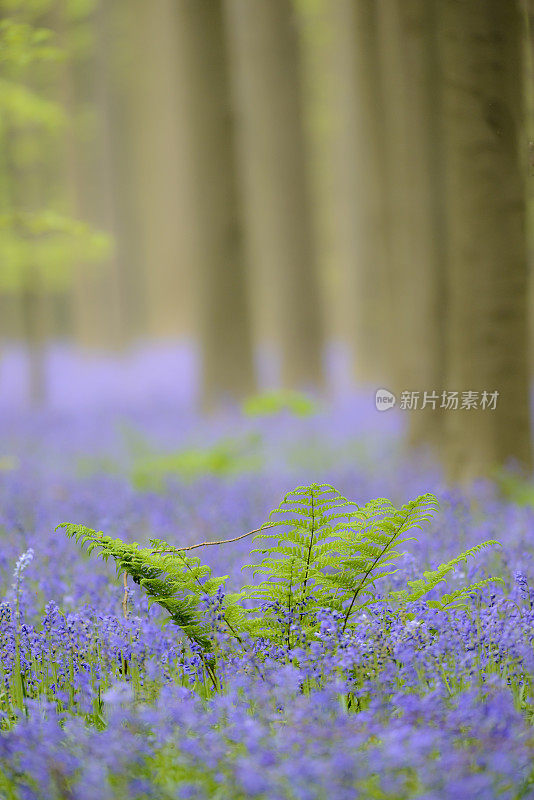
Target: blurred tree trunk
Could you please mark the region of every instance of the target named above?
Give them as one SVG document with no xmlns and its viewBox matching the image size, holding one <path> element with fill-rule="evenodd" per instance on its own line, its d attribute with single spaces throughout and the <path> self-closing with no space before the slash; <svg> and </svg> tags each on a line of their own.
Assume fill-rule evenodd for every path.
<svg viewBox="0 0 534 800">
<path fill-rule="evenodd" d="M 21 329 L 27 356 L 27 376 L 28 398 L 31 405 L 40 406 L 44 404 L 47 398 L 47 370 L 46 355 L 49 330 L 46 312 L 46 292 L 38 269 L 25 263 L 22 268 L 17 296 Z M 39 207 L 42 194 L 42 170 L 33 163 L 25 164 L 16 147 L 19 140 L 24 140 L 22 133 L 14 130 L 5 135 L 4 147 L 7 154 L 8 172 L 6 179 L 11 190 L 10 195 L 11 211 L 27 210 L 36 211 Z M 25 227 L 16 225 L 15 230 L 21 241 L 29 239 L 28 232 Z M 38 135 L 34 130 L 33 135 Z"/>
<path fill-rule="evenodd" d="M 40 138 L 44 132 L 33 122 L 22 123 L 11 120 L 7 113 L 0 126 L 3 174 L 2 199 L 7 212 L 36 212 L 41 208 L 46 197 L 47 182 L 42 162 L 35 158 Z M 26 352 L 27 374 L 27 393 L 30 404 L 34 406 L 44 405 L 47 394 L 47 375 L 46 352 L 48 331 L 46 326 L 47 320 L 44 312 L 46 304 L 46 294 L 35 265 L 24 260 L 20 267 L 20 282 L 16 291 L 16 301 L 21 332 Z M 34 71 L 24 77 L 21 84 L 31 91 L 39 84 L 39 73 Z M 22 242 L 28 239 L 28 232 L 23 223 L 14 222 L 13 233 Z M 23 10 L 22 20 L 27 11 Z"/>
<path fill-rule="evenodd" d="M 384 122 L 378 59 L 375 0 L 333 0 L 328 6 L 332 27 L 332 71 L 333 127 L 331 139 L 331 161 L 334 178 L 333 193 L 333 211 L 335 254 L 341 278 L 341 316 L 345 322 L 346 334 L 355 355 L 354 362 L 356 378 L 360 381 L 384 381 L 389 375 L 387 330 L 390 324 L 388 296 L 389 287 L 385 261 L 386 221 L 384 203 L 385 169 L 383 148 L 385 141 Z"/>
<path fill-rule="evenodd" d="M 332 26 L 329 10 L 329 0 L 293 0 L 295 15 L 296 34 L 298 38 L 300 90 L 307 179 L 310 193 L 311 223 L 313 231 L 314 261 L 318 276 L 318 287 L 323 322 L 322 333 L 324 343 L 343 342 L 347 345 L 346 326 L 339 309 L 340 276 L 335 254 L 335 241 L 332 209 L 334 188 L 331 164 L 332 157 L 331 134 L 333 119 L 331 95 L 332 91 L 332 61 L 331 52 Z"/>
<path fill-rule="evenodd" d="M 239 398 L 254 390 L 253 351 L 241 223 L 237 192 L 232 113 L 226 48 L 224 38 L 223 9 L 221 0 L 178 0 L 175 5 L 177 38 L 176 45 L 180 134 L 187 148 L 187 157 L 181 182 L 189 202 L 188 220 L 191 232 L 189 266 L 197 281 L 197 305 L 196 312 L 202 359 L 202 398 L 205 408 L 227 398 Z"/>
<path fill-rule="evenodd" d="M 20 296 L 22 323 L 27 352 L 28 364 L 28 398 L 32 406 L 42 406 L 47 398 L 46 330 L 43 297 L 37 273 L 30 272 L 26 277 L 25 284 Z"/>
<path fill-rule="evenodd" d="M 534 281 L 532 277 L 534 273 L 534 0 L 524 0 L 527 26 L 523 52 L 524 56 L 525 91 L 526 113 L 526 125 L 528 145 L 528 177 L 527 200 L 527 238 L 530 281 L 529 288 L 529 337 L 531 361 L 531 370 L 534 374 L 534 364 L 532 360 L 534 353 Z"/>
<path fill-rule="evenodd" d="M 281 351 L 281 378 L 284 386 L 299 388 L 321 385 L 322 381 L 322 325 L 308 182 L 306 172 L 301 89 L 299 75 L 299 49 L 292 0 L 272 0 L 263 3 L 246 0 L 226 0 L 228 38 L 230 42 L 238 126 L 239 153 L 242 179 L 243 208 L 247 224 L 248 247 L 257 285 L 256 294 L 262 305 L 267 301 L 272 311 L 275 342 Z"/>
<path fill-rule="evenodd" d="M 74 328 L 80 343 L 92 347 L 121 347 L 137 332 L 139 311 L 135 248 L 136 232 L 129 216 L 127 179 L 129 138 L 123 115 L 124 86 L 118 87 L 117 43 L 120 2 L 98 0 L 94 14 L 85 24 L 93 28 L 94 48 L 88 59 L 77 62 L 75 57 L 66 67 L 65 88 L 69 110 L 75 118 L 87 104 L 94 104 L 93 127 L 89 135 L 78 126 L 69 148 L 71 189 L 80 215 L 95 227 L 111 235 L 114 241 L 114 251 L 106 263 L 95 266 L 81 265 L 77 268 L 73 291 L 73 306 Z M 70 34 L 68 29 L 63 32 L 67 40 Z"/>
<path fill-rule="evenodd" d="M 441 439 L 442 416 L 440 404 L 445 364 L 444 323 L 445 293 L 441 197 L 442 183 L 440 172 L 438 67 L 436 51 L 435 0 L 380 0 L 378 5 L 385 108 L 385 158 L 389 201 L 388 259 L 394 299 L 388 311 L 394 322 L 390 344 L 394 365 L 392 378 L 396 391 L 418 392 L 417 407 L 409 415 L 409 440 L 412 445 L 427 444 L 437 446 Z"/>
<path fill-rule="evenodd" d="M 105 62 L 109 75 L 109 89 L 108 93 L 112 166 L 114 165 L 114 183 L 117 247 L 117 269 L 119 289 L 119 308 L 122 319 L 122 340 L 127 342 L 146 333 L 147 323 L 147 308 L 141 238 L 136 197 L 138 187 L 135 178 L 135 138 L 133 129 L 136 124 L 134 110 L 137 103 L 139 85 L 138 64 L 138 52 L 135 46 L 136 19 L 131 0 L 115 0 L 116 6 L 115 16 L 111 18 L 105 45 Z"/>
<path fill-rule="evenodd" d="M 148 334 L 163 339 L 191 334 L 193 324 L 191 302 L 193 292 L 191 266 L 187 257 L 189 230 L 187 207 L 190 199 L 182 177 L 187 170 L 187 147 L 183 140 L 183 125 L 178 125 L 177 108 L 178 74 L 176 61 L 175 0 L 161 0 L 153 4 L 135 0 L 132 13 L 135 20 L 134 49 L 136 54 L 135 73 L 135 99 L 132 122 L 136 153 L 134 160 L 138 222 L 141 232 L 147 311 Z"/>
<path fill-rule="evenodd" d="M 59 44 L 68 55 L 63 62 L 58 84 L 58 100 L 65 109 L 69 120 L 65 131 L 62 152 L 61 176 L 64 188 L 67 213 L 74 218 L 89 219 L 94 223 L 97 203 L 94 188 L 96 181 L 94 165 L 91 161 L 92 145 L 85 130 L 80 124 L 79 119 L 91 99 L 92 93 L 86 76 L 94 71 L 93 59 L 81 58 L 72 43 L 73 34 L 65 3 L 59 3 L 55 8 L 54 26 L 57 31 Z M 70 290 L 70 332 L 77 344 L 84 346 L 102 346 L 108 342 L 103 327 L 100 311 L 101 300 L 96 291 L 98 277 L 92 272 L 106 267 L 94 267 L 78 263 L 72 263 L 73 275 Z M 93 34 L 93 20 L 91 16 L 86 24 Z"/>
<path fill-rule="evenodd" d="M 47 368 L 46 357 L 48 330 L 46 312 L 46 292 L 36 265 L 25 262 L 21 265 L 20 284 L 17 291 L 18 314 L 27 357 L 27 377 L 28 399 L 32 406 L 42 406 L 47 398 Z M 2 148 L 5 160 L 5 200 L 9 211 L 36 212 L 43 206 L 45 184 L 42 165 L 27 156 L 28 150 L 31 154 L 40 133 L 39 129 L 30 125 L 18 128 L 5 125 L 3 132 Z M 24 225 L 15 224 L 14 231 L 21 241 L 28 241 L 29 235 Z"/>
<path fill-rule="evenodd" d="M 525 28 L 518 1 L 480 0 L 452 3 L 438 0 L 440 40 L 443 69 L 445 163 L 447 184 L 448 260 L 449 301 L 448 318 L 448 389 L 478 392 L 479 407 L 482 392 L 499 392 L 496 409 L 448 411 L 447 416 L 446 459 L 450 479 L 466 481 L 514 459 L 529 470 L 532 464 L 529 416 L 529 370 L 527 338 L 527 265 L 525 231 L 525 191 L 526 159 L 521 146 L 523 100 L 521 50 Z"/>
</svg>

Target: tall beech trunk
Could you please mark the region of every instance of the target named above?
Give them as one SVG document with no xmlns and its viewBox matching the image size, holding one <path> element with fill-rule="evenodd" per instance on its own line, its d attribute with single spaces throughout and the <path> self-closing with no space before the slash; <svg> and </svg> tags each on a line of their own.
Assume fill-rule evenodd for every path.
<svg viewBox="0 0 534 800">
<path fill-rule="evenodd" d="M 526 134 L 528 153 L 527 204 L 527 239 L 529 270 L 530 277 L 534 272 L 534 0 L 525 0 L 525 5 L 527 29 L 523 48 L 525 84 L 526 122 Z M 534 374 L 534 281 L 531 278 L 529 288 L 529 335 L 531 366 L 531 374 Z"/>
<path fill-rule="evenodd" d="M 187 168 L 187 148 L 182 140 L 184 125 L 178 123 L 177 85 L 178 77 L 176 58 L 175 0 L 160 0 L 152 5 L 141 0 L 129 0 L 135 3 L 135 38 L 138 80 L 134 91 L 133 126 L 136 153 L 134 161 L 136 188 L 135 192 L 145 280 L 148 334 L 163 339 L 190 334 L 193 324 L 191 302 L 193 290 L 189 250 L 189 224 L 187 219 L 188 187 L 183 185 L 183 175 Z"/>
<path fill-rule="evenodd" d="M 120 5 L 106 0 L 98 0 L 92 20 L 86 24 L 92 24 L 95 44 L 89 59 L 81 61 L 75 58 L 67 63 L 64 75 L 64 94 L 68 109 L 72 113 L 89 98 L 94 104 L 97 122 L 92 140 L 87 144 L 78 130 L 77 135 L 70 132 L 65 155 L 71 195 L 75 213 L 112 237 L 114 246 L 112 255 L 102 264 L 79 264 L 75 273 L 72 292 L 74 333 L 83 346 L 98 348 L 122 347 L 137 330 L 137 317 L 135 250 L 131 240 L 135 238 L 133 226 L 127 224 L 127 191 L 124 159 L 128 149 L 127 132 L 122 122 L 122 96 L 119 90 L 115 48 L 120 29 L 117 16 Z M 68 40 L 69 32 L 66 21 L 61 20 L 63 37 Z"/>
<path fill-rule="evenodd" d="M 41 407 L 47 400 L 47 372 L 45 327 L 43 297 L 37 274 L 30 270 L 25 285 L 20 297 L 22 321 L 27 353 L 28 397 L 31 406 Z"/>
<path fill-rule="evenodd" d="M 17 309 L 20 322 L 20 328 L 26 351 L 28 399 L 32 406 L 43 406 L 47 399 L 47 370 L 46 357 L 49 332 L 49 320 L 46 313 L 47 294 L 39 269 L 31 263 L 25 262 L 20 265 L 20 282 L 17 292 Z M 2 138 L 3 151 L 5 160 L 5 204 L 13 210 L 29 209 L 33 212 L 41 208 L 43 204 L 45 182 L 42 169 L 31 162 L 25 163 L 17 149 L 21 142 L 28 144 L 37 134 L 35 129 L 28 128 L 25 132 L 27 139 L 14 129 L 6 126 Z M 15 223 L 14 233 L 24 246 L 30 247 L 32 239 L 26 227 Z"/>
<path fill-rule="evenodd" d="M 437 92 L 437 72 L 434 0 L 379 0 L 377 6 L 382 86 L 386 135 L 384 152 L 387 192 L 387 257 L 391 291 L 388 312 L 391 322 L 388 327 L 392 385 L 397 393 L 418 393 L 417 407 L 409 413 L 408 439 L 411 445 L 437 445 L 441 440 L 442 417 L 439 405 L 442 388 L 445 365 L 444 336 L 445 283 L 444 278 L 442 216 L 440 205 L 442 189 L 439 167 L 439 96 Z"/>
<path fill-rule="evenodd" d="M 253 271 L 257 277 L 258 295 L 269 300 L 273 313 L 275 340 L 281 351 L 281 377 L 283 385 L 294 388 L 318 385 L 322 382 L 322 330 L 317 269 L 315 265 L 309 187 L 305 164 L 305 140 L 302 119 L 298 40 L 292 0 L 270 0 L 266 3 L 247 0 L 226 0 L 228 38 L 230 42 L 237 116 L 243 204 L 248 236 L 247 242 Z"/>
<path fill-rule="evenodd" d="M 382 0 L 379 4 L 387 136 L 385 157 L 389 187 L 389 266 L 394 288 L 394 302 L 389 311 L 394 321 L 392 349 L 395 354 L 393 380 L 398 391 L 419 392 L 418 406 L 409 416 L 409 440 L 412 445 L 439 445 L 443 421 L 439 402 L 428 402 L 423 409 L 426 394 L 440 396 L 443 389 L 445 362 L 445 333 L 446 284 L 444 277 L 444 245 L 440 134 L 440 102 L 436 45 L 435 0 Z"/>
<path fill-rule="evenodd" d="M 496 409 L 447 411 L 446 462 L 450 479 L 467 481 L 513 459 L 530 470 L 532 462 L 529 416 L 529 371 L 527 339 L 527 265 L 525 231 L 525 189 L 526 161 L 521 143 L 523 101 L 521 51 L 524 23 L 518 1 L 472 0 L 465 2 L 438 1 L 438 10 L 443 77 L 449 297 L 448 322 L 448 375 L 446 385 L 449 390 L 499 392 Z"/>
<path fill-rule="evenodd" d="M 224 32 L 222 3 L 218 0 L 177 0 L 175 7 L 176 19 L 179 120 L 188 155 L 181 184 L 189 197 L 189 219 L 191 235 L 190 267 L 197 281 L 197 321 L 202 354 L 202 395 L 204 406 L 209 407 L 225 397 L 239 398 L 254 389 L 252 342 L 242 234 L 234 158 L 233 122 Z"/>
<path fill-rule="evenodd" d="M 385 243 L 386 238 L 384 152 L 385 132 L 379 68 L 375 0 L 333 0 L 326 6 L 331 25 L 331 93 L 332 106 L 331 161 L 333 180 L 333 232 L 335 260 L 340 274 L 340 306 L 347 337 L 353 349 L 355 376 L 360 381 L 386 381 L 389 372 L 387 331 L 390 326 L 388 283 Z"/>
</svg>

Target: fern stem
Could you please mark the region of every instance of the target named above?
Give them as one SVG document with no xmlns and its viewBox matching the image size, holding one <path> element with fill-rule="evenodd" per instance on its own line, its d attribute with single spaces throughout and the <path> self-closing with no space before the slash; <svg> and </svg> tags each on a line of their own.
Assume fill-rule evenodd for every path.
<svg viewBox="0 0 534 800">
<path fill-rule="evenodd" d="M 217 693 L 219 689 L 216 674 L 210 664 L 206 660 L 204 654 L 201 654 L 200 656 L 205 669 L 213 685 L 215 692 Z"/>
<path fill-rule="evenodd" d="M 345 616 L 342 632 L 345 631 L 352 609 L 356 600 L 368 577 L 382 558 L 385 553 L 399 534 L 399 532 L 409 518 L 411 513 L 411 509 L 406 515 L 400 526 L 397 529 L 368 569 L 363 576 L 355 592 Z"/>
<path fill-rule="evenodd" d="M 288 617 L 287 640 L 288 650 L 292 649 L 291 648 L 291 641 L 290 637 L 291 633 L 291 622 L 292 600 L 293 576 L 294 560 L 292 558 L 291 565 L 291 574 L 289 587 L 288 604 Z"/>
<path fill-rule="evenodd" d="M 218 691 L 215 672 L 211 669 L 209 664 L 205 660 L 203 655 L 201 655 L 202 660 L 214 685 L 215 691 Z M 243 641 L 234 628 L 227 619 L 225 615 L 223 615 L 223 620 L 230 631 L 241 645 L 243 648 Z M 263 681 L 264 677 L 255 663 L 254 666 Z M 198 577 L 194 576 L 195 581 L 202 587 L 202 583 L 199 581 Z M 190 565 L 183 561 L 190 572 L 192 572 Z"/>
<path fill-rule="evenodd" d="M 223 615 L 223 620 L 226 624 L 228 628 L 242 646 L 243 643 L 242 640 L 233 627 L 227 620 L 225 615 Z M 200 581 L 197 576 L 193 576 L 195 580 L 202 589 L 203 586 Z M 182 558 L 187 568 L 191 573 L 193 572 L 189 564 Z"/>
<path fill-rule="evenodd" d="M 123 577 L 124 593 L 122 602 L 122 606 L 125 619 L 128 619 L 128 594 L 127 575 L 127 571 L 123 572 Z"/>
<path fill-rule="evenodd" d="M 315 523 L 314 510 L 314 504 L 313 487 L 310 487 L 311 505 L 311 518 L 310 539 L 307 556 L 305 578 L 303 582 L 303 603 L 306 596 L 306 589 L 308 580 L 310 560 L 311 560 L 311 554 L 314 542 Z M 305 613 L 301 610 L 300 618 L 301 622 Z"/>
</svg>

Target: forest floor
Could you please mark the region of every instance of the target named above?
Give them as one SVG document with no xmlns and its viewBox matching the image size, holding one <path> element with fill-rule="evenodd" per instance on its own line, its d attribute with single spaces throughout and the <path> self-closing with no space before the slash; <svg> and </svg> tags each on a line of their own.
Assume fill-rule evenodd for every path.
<svg viewBox="0 0 534 800">
<path fill-rule="evenodd" d="M 407 453 L 402 446 L 402 418 L 393 412 L 377 413 L 370 392 L 339 393 L 334 400 L 302 402 L 275 396 L 204 419 L 192 411 L 191 393 L 166 371 L 167 390 L 149 377 L 163 374 L 146 353 L 145 381 L 109 385 L 110 362 L 94 360 L 91 381 L 72 371 L 55 384 L 53 403 L 38 411 L 18 407 L 17 392 L 0 398 L 0 619 L 0 797 L 17 799 L 198 798 L 288 800 L 515 798 L 534 798 L 534 503 L 531 489 L 508 476 L 499 487 L 482 481 L 466 493 L 446 486 L 438 468 L 427 455 Z M 217 682 L 210 681 L 204 660 L 155 604 L 150 606 L 142 587 L 129 582 L 127 592 L 113 565 L 90 556 L 55 527 L 62 522 L 78 523 L 126 541 L 164 540 L 176 546 L 233 538 L 259 527 L 291 489 L 324 481 L 358 504 L 385 496 L 398 506 L 430 491 L 438 497 L 439 513 L 404 548 L 397 572 L 379 580 L 373 600 L 344 631 L 333 616 L 323 618 L 317 632 L 290 649 L 259 639 L 240 649 L 218 639 Z M 500 541 L 458 565 L 448 580 L 400 613 L 387 595 L 481 542 Z M 228 575 L 223 592 L 235 591 L 254 578 L 242 565 L 250 562 L 251 540 L 195 551 L 216 575 Z M 493 576 L 504 579 L 473 592 L 466 607 L 442 612 L 431 604 L 445 593 Z"/>
</svg>

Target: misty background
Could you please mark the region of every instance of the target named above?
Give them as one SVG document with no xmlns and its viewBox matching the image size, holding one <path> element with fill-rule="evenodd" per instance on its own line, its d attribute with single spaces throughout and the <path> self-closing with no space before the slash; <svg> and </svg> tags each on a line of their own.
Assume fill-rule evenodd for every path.
<svg viewBox="0 0 534 800">
<path fill-rule="evenodd" d="M 534 195 L 534 128 L 533 55 L 534 3 L 530 0 L 39 0 L 2 0 L 0 8 L 0 404 L 4 414 L 25 407 L 36 409 L 130 396 L 148 399 L 167 394 L 208 413 L 270 389 L 288 389 L 327 398 L 367 390 L 369 413 L 375 414 L 374 391 L 383 387 L 395 394 L 409 448 L 431 448 L 452 480 L 468 480 L 510 462 L 528 474 L 531 468 L 532 219 Z M 483 405 L 483 393 L 499 394 L 494 410 Z M 448 393 L 458 392 L 459 407 L 450 407 Z"/>
</svg>

